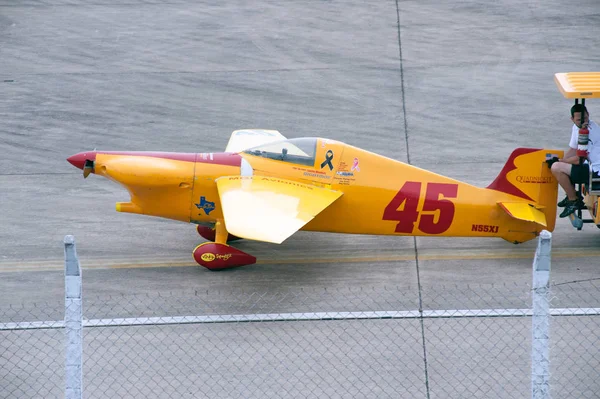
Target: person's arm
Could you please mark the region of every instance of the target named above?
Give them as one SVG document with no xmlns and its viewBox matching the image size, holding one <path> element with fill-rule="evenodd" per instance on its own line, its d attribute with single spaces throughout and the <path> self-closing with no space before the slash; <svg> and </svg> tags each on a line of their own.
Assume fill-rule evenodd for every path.
<svg viewBox="0 0 600 399">
<path fill-rule="evenodd" d="M 578 165 L 580 161 L 579 157 L 577 156 L 578 138 L 578 134 L 579 130 L 577 126 L 573 125 L 569 144 L 569 148 L 562 159 L 559 159 L 560 162 L 568 163 L 571 164 Z"/>
<path fill-rule="evenodd" d="M 566 163 L 578 165 L 580 161 L 580 157 L 577 156 L 576 153 L 577 150 L 573 148 L 569 148 L 565 155 L 562 159 L 559 159 L 559 161 Z"/>
</svg>

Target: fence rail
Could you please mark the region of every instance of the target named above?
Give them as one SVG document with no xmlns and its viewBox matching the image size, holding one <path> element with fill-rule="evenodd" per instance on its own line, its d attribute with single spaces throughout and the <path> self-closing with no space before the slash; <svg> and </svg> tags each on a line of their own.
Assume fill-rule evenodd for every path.
<svg viewBox="0 0 600 399">
<path fill-rule="evenodd" d="M 196 324 L 275 322 L 305 321 L 349 320 L 372 319 L 419 319 L 470 318 L 519 317 L 532 317 L 534 312 L 532 309 L 495 309 L 463 310 L 457 309 L 455 310 L 395 311 L 347 312 L 289 313 L 255 314 L 196 316 L 158 317 L 128 318 L 86 319 L 81 320 L 84 327 L 104 327 L 127 326 L 160 325 Z M 22 322 L 0 323 L 0 330 L 24 330 L 47 329 L 61 329 L 65 327 L 65 321 L 39 321 L 37 322 Z M 549 310 L 548 315 L 553 316 L 600 316 L 600 308 L 557 308 Z"/>
<path fill-rule="evenodd" d="M 145 295 L 120 295 L 96 298 L 83 296 L 79 304 L 72 302 L 0 307 L 0 397 L 187 397 L 348 397 L 443 398 L 447 397 L 514 398 L 533 397 L 594 398 L 600 390 L 596 372 L 600 367 L 598 348 L 600 336 L 600 286 L 594 280 L 561 285 L 542 284 L 542 294 L 550 301 L 546 314 L 535 311 L 535 285 L 474 285 L 422 290 L 423 310 L 415 309 L 414 292 L 410 287 L 324 290 L 312 289 L 290 292 L 182 292 Z M 82 310 L 81 369 L 71 361 L 68 343 L 68 323 L 54 318 L 64 306 Z M 540 372 L 533 349 L 537 337 L 548 367 Z M 68 383 L 69 364 L 74 375 L 81 370 L 81 391 Z M 536 317 L 549 322 L 546 335 L 536 335 Z"/>
</svg>

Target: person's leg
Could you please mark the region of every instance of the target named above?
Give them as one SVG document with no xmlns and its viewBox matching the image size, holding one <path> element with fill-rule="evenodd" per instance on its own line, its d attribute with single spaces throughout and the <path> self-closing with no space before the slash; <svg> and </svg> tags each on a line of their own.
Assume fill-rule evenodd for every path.
<svg viewBox="0 0 600 399">
<path fill-rule="evenodd" d="M 567 199 L 560 202 L 558 206 L 564 206 L 565 208 L 559 217 L 563 218 L 568 216 L 579 209 L 584 209 L 585 205 L 581 197 L 580 193 L 577 193 L 574 188 L 574 183 L 587 183 L 589 176 L 589 168 L 587 164 L 577 165 L 573 165 L 557 162 L 552 165 L 552 171 L 555 176 L 567 194 Z M 557 165 L 555 171 L 555 165 Z"/>
<path fill-rule="evenodd" d="M 551 171 L 557 180 L 559 184 L 563 189 L 567 195 L 568 199 L 572 202 L 578 198 L 572 182 L 570 178 L 572 165 L 567 163 L 561 162 L 556 162 L 551 166 Z"/>
</svg>

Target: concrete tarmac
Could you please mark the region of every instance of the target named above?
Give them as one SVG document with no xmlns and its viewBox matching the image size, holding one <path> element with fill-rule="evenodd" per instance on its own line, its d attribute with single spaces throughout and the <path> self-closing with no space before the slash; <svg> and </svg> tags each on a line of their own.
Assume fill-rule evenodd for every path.
<svg viewBox="0 0 600 399">
<path fill-rule="evenodd" d="M 0 305 L 63 300 L 63 236 L 74 234 L 83 269 L 85 295 L 144 294 L 159 292 L 241 290 L 259 293 L 275 289 L 290 293 L 301 288 L 322 289 L 400 287 L 417 295 L 419 286 L 446 299 L 470 284 L 503 286 L 529 283 L 536 240 L 516 246 L 499 239 L 382 237 L 299 232 L 281 245 L 241 241 L 239 248 L 258 257 L 258 264 L 216 273 L 195 265 L 190 253 L 201 240 L 192 225 L 115 212 L 114 203 L 129 199 L 125 189 L 95 176 L 86 179 L 65 160 L 69 155 L 90 149 L 201 152 L 222 152 L 233 130 L 253 127 L 279 130 L 285 137 L 319 136 L 335 139 L 479 186 L 490 184 L 516 147 L 567 148 L 570 132 L 570 101 L 563 98 L 552 81 L 554 72 L 599 70 L 600 10 L 597 0 L 580 0 L 569 9 L 561 0 L 383 1 L 214 2 L 131 0 L 126 2 L 82 0 L 0 0 Z M 552 281 L 558 283 L 600 279 L 600 231 L 592 224 L 577 232 L 566 219 L 559 219 L 553 237 Z M 600 101 L 587 102 L 593 120 L 600 111 Z M 424 307 L 435 308 L 440 302 L 425 295 Z"/>
<path fill-rule="evenodd" d="M 476 1 L 447 4 L 438 1 L 382 3 L 304 1 L 291 4 L 231 2 L 225 4 L 135 1 L 124 3 L 52 1 L 1 2 L 0 113 L 0 190 L 2 194 L 0 244 L 1 298 L 16 301 L 60 295 L 61 287 L 62 237 L 74 233 L 83 265 L 96 265 L 107 270 L 86 272 L 86 283 L 98 291 L 118 289 L 124 272 L 109 267 L 128 267 L 128 291 L 155 290 L 152 274 L 163 273 L 160 286 L 199 288 L 242 284 L 260 291 L 269 287 L 274 279 L 281 285 L 415 284 L 420 253 L 421 284 L 524 281 L 528 276 L 536 241 L 517 246 L 495 239 L 348 236 L 300 232 L 280 246 L 246 241 L 239 246 L 260 258 L 257 266 L 215 274 L 201 268 L 159 268 L 160 264 L 193 265 L 190 252 L 201 240 L 190 225 L 115 212 L 113 203 L 129 199 L 124 188 L 94 176 L 85 180 L 64 158 L 88 149 L 218 152 L 224 148 L 232 130 L 249 127 L 277 129 L 289 138 L 318 135 L 333 138 L 476 185 L 487 185 L 493 180 L 514 148 L 522 146 L 566 148 L 570 129 L 569 102 L 560 95 L 552 79 L 555 72 L 593 70 L 598 59 L 593 50 L 600 42 L 593 22 L 578 32 L 560 1 L 501 1 L 488 6 Z M 592 224 L 577 232 L 566 220 L 559 220 L 554 235 L 556 258 L 553 277 L 559 281 L 596 278 L 600 233 Z M 578 8 L 590 21 L 599 16 L 595 1 L 582 2 Z M 48 282 L 43 291 L 36 288 L 42 275 Z M 589 101 L 592 118 L 600 107 Z M 364 262 L 345 262 L 360 254 Z M 135 261 L 153 267 L 135 269 Z M 438 258 L 422 258 L 433 250 Z"/>
</svg>

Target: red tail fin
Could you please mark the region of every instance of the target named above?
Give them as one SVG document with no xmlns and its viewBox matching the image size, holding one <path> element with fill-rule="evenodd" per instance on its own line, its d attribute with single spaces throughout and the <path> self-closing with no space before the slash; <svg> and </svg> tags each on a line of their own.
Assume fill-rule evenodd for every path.
<svg viewBox="0 0 600 399">
<path fill-rule="evenodd" d="M 560 158 L 564 155 L 562 150 L 518 148 L 513 151 L 502 170 L 493 182 L 487 188 L 493 190 L 500 191 L 517 197 L 521 200 L 534 204 L 545 214 L 548 225 L 548 230 L 553 231 L 556 215 L 556 204 L 558 188 L 558 183 L 552 174 L 548 165 L 545 161 L 555 156 Z"/>
</svg>

